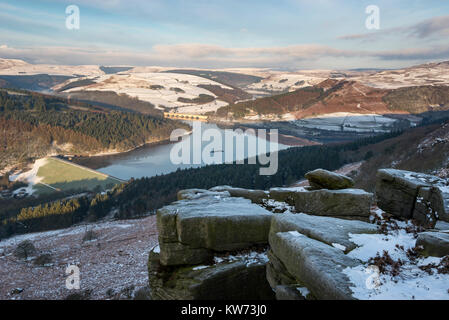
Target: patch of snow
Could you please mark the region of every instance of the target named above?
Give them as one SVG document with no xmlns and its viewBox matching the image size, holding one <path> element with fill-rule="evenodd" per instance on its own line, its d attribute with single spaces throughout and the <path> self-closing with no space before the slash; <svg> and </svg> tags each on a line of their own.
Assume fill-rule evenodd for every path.
<svg viewBox="0 0 449 320">
<path fill-rule="evenodd" d="M 310 293 L 311 292 L 307 289 L 309 288 L 303 287 L 298 287 L 297 289 L 303 297 L 307 297 Z"/>
<path fill-rule="evenodd" d="M 209 266 L 198 266 L 196 267 L 195 267 L 191 270 L 200 270 L 205 269 L 211 267 Z"/>
<path fill-rule="evenodd" d="M 249 266 L 253 264 L 262 262 L 264 263 L 268 262 L 268 258 L 266 252 L 264 252 L 260 253 L 255 251 L 251 251 L 253 252 L 243 254 L 233 255 L 229 255 L 222 257 L 217 257 L 219 256 L 214 257 L 214 263 L 217 264 L 225 262 L 245 261 L 246 262 L 246 266 Z"/>
<path fill-rule="evenodd" d="M 15 191 L 14 194 L 20 193 L 22 189 L 24 189 L 26 193 L 30 194 L 29 195 L 33 194 L 34 190 L 33 186 L 41 182 L 42 178 L 37 176 L 39 169 L 47 163 L 47 159 L 46 158 L 42 158 L 35 161 L 33 165 L 32 169 L 26 172 L 15 175 L 10 176 L 10 181 L 14 182 L 19 181 L 23 182 L 28 183 L 28 187 L 25 188 L 21 188 Z"/>
<path fill-rule="evenodd" d="M 335 131 L 367 132 L 386 132 L 391 130 L 391 126 L 398 120 L 377 114 L 368 114 L 344 112 L 335 112 L 337 113 L 324 114 L 317 117 L 311 117 L 293 121 L 294 124 L 299 127 Z"/>
<path fill-rule="evenodd" d="M 382 234 L 349 234 L 351 241 L 355 243 L 358 247 L 347 254 L 350 257 L 366 262 L 371 258 L 375 257 L 377 253 L 381 254 L 384 250 L 388 252 L 393 259 L 407 259 L 405 252 L 397 248 L 397 246 L 403 246 L 405 250 L 407 250 L 415 247 L 416 240 L 413 234 L 401 229 L 394 232 L 396 234 L 390 234 L 386 235 Z"/>
<path fill-rule="evenodd" d="M 273 199 L 264 199 L 263 202 L 263 206 L 268 209 L 272 211 L 278 210 L 284 212 L 284 213 L 291 212 L 295 212 L 294 207 L 291 206 L 284 202 L 280 202 Z"/>
<path fill-rule="evenodd" d="M 449 300 L 449 275 L 430 275 L 416 267 L 410 266 L 405 269 L 397 278 L 393 279 L 389 276 L 383 275 L 379 275 L 376 280 L 379 281 L 379 285 L 370 287 L 368 278 L 374 274 L 368 272 L 366 267 L 362 265 L 354 268 L 347 268 L 343 271 L 355 285 L 351 288 L 354 298 L 365 300 L 432 300 Z"/>
<path fill-rule="evenodd" d="M 383 219 L 383 215 L 385 212 L 381 209 L 377 207 L 373 212 L 374 212 L 376 216 L 380 219 Z"/>
<path fill-rule="evenodd" d="M 346 247 L 340 244 L 336 243 L 332 243 L 332 246 L 344 252 L 346 249 Z"/>
<path fill-rule="evenodd" d="M 387 235 L 383 234 L 350 234 L 350 240 L 359 246 L 346 255 L 350 257 L 360 260 L 361 264 L 353 268 L 349 267 L 344 269 L 343 273 L 347 275 L 353 284 L 351 288 L 354 297 L 358 299 L 391 300 L 405 300 L 422 299 L 426 300 L 435 299 L 449 299 L 449 275 L 436 272 L 430 274 L 419 268 L 434 263 L 438 265 L 443 258 L 427 257 L 411 261 L 406 252 L 410 249 L 414 248 L 416 244 L 416 240 L 413 233 L 408 233 L 403 229 L 389 231 Z M 378 255 L 382 256 L 385 250 L 394 261 L 401 260 L 400 273 L 394 276 L 389 274 L 380 274 L 378 267 L 369 264 L 371 259 Z M 410 222 L 397 222 L 398 228 L 403 228 L 410 227 Z"/>
</svg>

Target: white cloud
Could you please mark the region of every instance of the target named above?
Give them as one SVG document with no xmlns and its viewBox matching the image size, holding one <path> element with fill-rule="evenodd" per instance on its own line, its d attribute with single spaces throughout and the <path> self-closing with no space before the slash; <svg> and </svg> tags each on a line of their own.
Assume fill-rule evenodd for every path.
<svg viewBox="0 0 449 320">
<path fill-rule="evenodd" d="M 390 28 L 374 32 L 347 35 L 339 37 L 338 39 L 345 40 L 378 40 L 386 36 L 400 36 L 402 37 L 407 36 L 413 38 L 421 39 L 436 37 L 449 36 L 449 15 L 445 15 L 447 16 L 434 17 L 409 26 L 402 27 Z"/>
<path fill-rule="evenodd" d="M 337 62 L 348 68 L 358 67 L 358 62 L 363 60 L 366 67 L 366 61 L 371 61 L 372 67 L 378 67 L 383 61 L 425 61 L 431 59 L 449 59 L 449 45 L 435 47 L 394 50 L 372 51 L 339 49 L 327 46 L 312 44 L 277 47 L 243 48 L 228 48 L 223 46 L 192 43 L 194 44 L 157 45 L 150 52 L 137 52 L 118 50 L 106 50 L 96 47 L 83 48 L 75 47 L 12 48 L 5 45 L 0 46 L 0 57 L 20 59 L 33 63 L 60 64 L 78 65 L 85 64 L 112 65 L 154 65 L 184 67 L 273 67 L 295 68 L 307 66 L 313 68 L 321 66 L 330 67 Z"/>
</svg>

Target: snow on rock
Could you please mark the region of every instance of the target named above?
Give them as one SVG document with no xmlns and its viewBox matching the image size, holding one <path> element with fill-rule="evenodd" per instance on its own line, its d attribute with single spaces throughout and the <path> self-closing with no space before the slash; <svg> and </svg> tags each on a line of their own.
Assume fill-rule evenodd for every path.
<svg viewBox="0 0 449 320">
<path fill-rule="evenodd" d="M 340 244 L 336 243 L 332 243 L 332 246 L 338 249 L 344 251 L 342 252 L 346 251 L 346 247 Z"/>
<path fill-rule="evenodd" d="M 262 262 L 264 263 L 268 262 L 268 259 L 266 251 L 264 252 L 260 252 L 253 251 L 245 253 L 244 253 L 232 255 L 233 254 L 222 256 L 215 256 L 214 259 L 214 263 L 217 264 L 225 262 L 244 261 L 245 261 L 247 266 L 249 266 L 253 264 Z"/>
<path fill-rule="evenodd" d="M 310 291 L 305 287 L 298 287 L 297 289 L 303 297 L 307 297 L 310 293 Z"/>
<path fill-rule="evenodd" d="M 273 212 L 290 213 L 295 212 L 295 210 L 293 206 L 291 206 L 284 202 L 273 200 L 275 199 L 264 199 L 262 205 L 264 207 L 269 210 Z"/>
<path fill-rule="evenodd" d="M 200 270 L 208 268 L 210 266 L 198 266 L 196 267 L 195 267 L 191 270 Z"/>
</svg>

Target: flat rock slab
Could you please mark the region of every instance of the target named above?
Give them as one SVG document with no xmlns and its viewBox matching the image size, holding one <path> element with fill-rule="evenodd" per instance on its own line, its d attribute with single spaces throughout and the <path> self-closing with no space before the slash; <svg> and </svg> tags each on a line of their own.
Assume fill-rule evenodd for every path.
<svg viewBox="0 0 449 320">
<path fill-rule="evenodd" d="M 270 199 L 281 202 L 284 202 L 292 206 L 296 205 L 295 204 L 295 200 L 297 192 L 307 192 L 307 190 L 303 187 L 298 187 L 296 188 L 271 188 L 269 191 L 269 195 Z"/>
<path fill-rule="evenodd" d="M 322 169 L 318 169 L 313 171 L 312 171 L 305 174 L 305 178 L 308 179 L 310 185 L 314 190 L 323 189 L 335 190 L 351 188 L 354 186 L 354 181 L 350 178 L 346 176 Z"/>
<path fill-rule="evenodd" d="M 273 216 L 270 233 L 274 233 L 292 231 L 296 231 L 308 237 L 325 243 L 343 251 L 348 252 L 357 246 L 350 240 L 350 234 L 373 233 L 378 232 L 378 226 L 365 222 L 353 220 L 349 220 L 327 217 L 314 216 L 303 214 L 293 214 L 287 213 Z"/>
<path fill-rule="evenodd" d="M 251 200 L 253 203 L 262 204 L 264 199 L 268 199 L 269 196 L 267 191 L 259 190 L 254 190 L 248 189 L 238 188 L 227 186 L 216 186 L 218 187 L 211 188 L 210 191 L 219 192 L 227 192 L 233 197 L 240 197 L 245 198 Z"/>
<path fill-rule="evenodd" d="M 183 196 L 189 200 L 178 201 L 157 211 L 157 217 L 159 236 L 159 241 L 161 245 L 161 254 L 166 265 L 177 265 L 178 258 L 171 254 L 169 243 L 177 243 L 187 249 L 192 257 L 192 264 L 199 263 L 203 256 L 205 260 L 208 255 L 198 249 L 205 249 L 215 251 L 229 251 L 247 248 L 254 245 L 267 244 L 272 213 L 246 199 L 231 197 L 228 192 L 214 192 L 205 190 L 201 191 L 196 190 L 192 192 L 184 191 Z M 179 255 L 178 246 L 171 246 L 173 254 Z M 184 257 L 184 263 L 189 263 L 189 258 Z"/>
<path fill-rule="evenodd" d="M 291 189 L 293 188 L 272 188 L 270 191 L 270 198 L 279 201 L 285 202 L 290 205 L 294 205 L 296 212 L 299 212 L 313 215 L 337 217 L 345 217 L 349 218 L 354 217 L 366 218 L 370 216 L 370 209 L 374 199 L 373 194 L 360 189 L 327 190 L 327 189 L 309 191 L 303 188 Z"/>
<path fill-rule="evenodd" d="M 297 212 L 301 212 L 309 214 L 327 216 L 338 216 L 342 217 L 347 216 L 358 217 L 368 217 L 370 214 L 370 209 L 373 202 L 373 194 L 357 189 L 346 189 L 342 190 L 323 190 L 299 192 L 296 194 L 295 203 L 295 208 Z"/>
<path fill-rule="evenodd" d="M 319 241 L 311 239 L 295 231 L 280 233 L 270 233 L 270 243 L 271 249 L 276 257 L 282 262 L 290 275 L 294 276 L 297 281 L 305 286 L 315 298 L 320 299 L 334 300 L 353 299 L 351 287 L 354 286 L 347 276 L 342 272 L 345 268 L 359 265 L 358 261 L 348 257 L 340 250 Z"/>
<path fill-rule="evenodd" d="M 390 169 L 382 169 L 378 171 L 376 181 L 376 194 L 378 206 L 386 212 L 396 216 L 408 219 L 412 219 L 415 201 L 418 195 L 420 187 L 431 187 L 442 183 L 442 179 L 434 176 L 402 170 Z"/>
<path fill-rule="evenodd" d="M 439 220 L 439 222 L 438 220 L 435 226 L 435 229 L 441 231 L 445 231 L 449 232 L 449 222 L 447 222 Z"/>
<path fill-rule="evenodd" d="M 424 232 L 419 234 L 416 242 L 416 246 L 423 246 L 423 255 L 428 256 L 442 257 L 448 255 L 449 255 L 449 234 L 441 232 Z"/>
</svg>

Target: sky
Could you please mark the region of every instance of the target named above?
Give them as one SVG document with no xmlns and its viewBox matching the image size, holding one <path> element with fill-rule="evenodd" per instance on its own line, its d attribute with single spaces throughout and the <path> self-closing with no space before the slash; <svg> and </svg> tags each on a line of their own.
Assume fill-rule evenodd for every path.
<svg viewBox="0 0 449 320">
<path fill-rule="evenodd" d="M 434 61 L 449 60 L 449 1 L 435 0 L 259 0 L 41 0 L 0 1 L 0 58 L 13 58 L 35 63 L 78 65 L 82 64 L 216 68 L 234 68 L 251 67 L 295 70 L 305 69 L 399 68 Z M 79 29 L 69 29 L 66 25 L 66 7 L 74 4 L 80 9 Z M 367 7 L 375 5 L 379 10 L 379 29 L 367 28 L 366 21 L 371 14 L 366 12 Z"/>
</svg>

